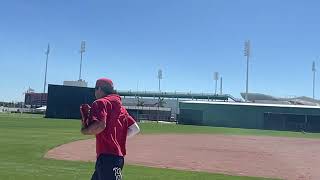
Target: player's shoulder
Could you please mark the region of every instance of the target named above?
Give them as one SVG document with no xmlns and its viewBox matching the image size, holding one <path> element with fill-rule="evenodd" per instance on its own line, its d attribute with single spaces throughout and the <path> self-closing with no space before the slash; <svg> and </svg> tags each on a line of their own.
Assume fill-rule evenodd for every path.
<svg viewBox="0 0 320 180">
<path fill-rule="evenodd" d="M 122 114 L 128 114 L 127 109 L 125 108 L 126 107 L 122 105 L 120 110 Z"/>
<path fill-rule="evenodd" d="M 108 100 L 105 99 L 105 98 L 101 98 L 96 100 L 92 103 L 93 108 L 95 106 L 104 106 L 107 102 L 108 104 Z"/>
<path fill-rule="evenodd" d="M 97 99 L 93 102 L 96 103 L 105 103 L 111 101 L 107 98 L 109 97 L 104 97 Z"/>
<path fill-rule="evenodd" d="M 126 112 L 127 110 L 125 106 L 123 105 L 121 105 L 121 111 Z"/>
<path fill-rule="evenodd" d="M 99 98 L 101 99 L 97 99 L 92 103 L 99 103 L 104 102 L 103 98 Z"/>
</svg>

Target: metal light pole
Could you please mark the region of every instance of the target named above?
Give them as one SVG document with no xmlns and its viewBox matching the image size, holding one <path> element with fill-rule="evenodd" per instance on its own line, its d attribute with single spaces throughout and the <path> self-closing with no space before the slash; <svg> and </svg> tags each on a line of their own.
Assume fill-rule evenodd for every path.
<svg viewBox="0 0 320 180">
<path fill-rule="evenodd" d="M 47 51 L 45 52 L 46 56 L 46 60 L 45 73 L 44 81 L 43 94 L 40 95 L 40 107 L 42 107 L 42 105 L 43 95 L 44 95 L 46 91 L 47 77 L 47 69 L 48 59 L 50 51 L 50 45 L 48 42 Z"/>
<path fill-rule="evenodd" d="M 47 92 L 46 91 L 47 77 L 47 69 L 48 59 L 50 51 L 50 45 L 48 42 L 47 51 L 45 52 L 46 56 L 46 62 L 45 71 L 44 84 L 43 93 Z"/>
<path fill-rule="evenodd" d="M 161 84 L 161 80 L 163 77 L 162 71 L 160 68 L 158 71 L 158 76 L 159 84 L 158 89 L 159 87 L 159 94 L 161 91 L 161 86 L 160 82 Z"/>
<path fill-rule="evenodd" d="M 312 65 L 313 77 L 313 99 L 315 99 L 315 80 L 316 66 L 315 62 L 314 60 Z"/>
<path fill-rule="evenodd" d="M 158 77 L 159 87 L 158 86 L 159 90 L 158 107 L 157 120 L 157 123 L 160 119 L 160 111 L 159 113 L 160 109 L 159 111 L 160 107 L 160 102 L 161 98 L 160 100 L 161 86 L 161 80 L 163 77 L 162 71 L 160 68 L 158 71 Z"/>
<path fill-rule="evenodd" d="M 251 54 L 250 45 L 250 40 L 249 40 L 245 41 L 245 43 L 244 56 L 248 57 L 247 58 L 247 65 L 246 80 L 246 92 L 245 101 L 248 102 L 248 89 L 249 73 L 249 59 Z"/>
<path fill-rule="evenodd" d="M 223 93 L 223 84 L 222 77 L 220 77 L 220 95 L 224 94 Z"/>
<path fill-rule="evenodd" d="M 83 54 L 85 51 L 85 41 L 81 41 L 81 45 L 80 52 L 81 56 L 80 63 L 80 69 L 79 76 L 79 80 L 83 80 L 81 79 L 82 67 L 82 62 Z"/>
<path fill-rule="evenodd" d="M 217 83 L 219 79 L 219 73 L 217 72 L 214 73 L 215 87 L 215 94 L 217 94 Z"/>
</svg>

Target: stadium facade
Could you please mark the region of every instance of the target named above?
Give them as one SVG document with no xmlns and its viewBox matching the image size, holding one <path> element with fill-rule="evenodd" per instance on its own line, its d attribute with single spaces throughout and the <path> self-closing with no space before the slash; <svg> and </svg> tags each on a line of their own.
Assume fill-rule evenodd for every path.
<svg viewBox="0 0 320 180">
<path fill-rule="evenodd" d="M 229 102 L 209 102 L 189 101 L 179 102 L 180 112 L 178 124 L 198 125 L 239 128 L 261 129 L 274 130 L 304 131 L 316 132 L 320 132 L 320 106 L 293 105 L 273 104 L 247 103 Z"/>
</svg>

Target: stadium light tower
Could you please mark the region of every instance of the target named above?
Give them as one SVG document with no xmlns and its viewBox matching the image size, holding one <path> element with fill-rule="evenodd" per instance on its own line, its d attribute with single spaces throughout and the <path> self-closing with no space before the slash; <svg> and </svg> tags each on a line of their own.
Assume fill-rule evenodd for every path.
<svg viewBox="0 0 320 180">
<path fill-rule="evenodd" d="M 47 92 L 46 91 L 47 77 L 47 69 L 48 59 L 50 51 L 50 44 L 48 43 L 47 49 L 45 53 L 46 55 L 46 62 L 45 71 L 44 84 L 43 93 Z"/>
<path fill-rule="evenodd" d="M 223 80 L 221 76 L 220 78 L 220 95 L 224 94 L 223 93 Z"/>
<path fill-rule="evenodd" d="M 249 60 L 251 53 L 250 44 L 250 40 L 247 40 L 246 42 L 245 40 L 244 56 L 248 57 L 246 58 L 247 60 L 247 65 L 246 80 L 246 90 L 245 101 L 248 102 L 248 87 L 249 71 Z"/>
<path fill-rule="evenodd" d="M 315 99 L 315 81 L 316 67 L 315 61 L 314 60 L 312 64 L 313 78 L 313 99 Z"/>
<path fill-rule="evenodd" d="M 163 78 L 163 74 L 161 69 L 159 69 L 158 71 L 158 75 L 159 87 L 158 85 L 159 89 L 159 94 L 161 91 L 161 79 Z"/>
<path fill-rule="evenodd" d="M 219 78 L 219 73 L 217 72 L 214 73 L 215 87 L 215 94 L 217 94 L 217 85 Z"/>
<path fill-rule="evenodd" d="M 85 51 L 85 46 L 86 42 L 85 41 L 81 41 L 80 53 L 81 57 L 80 62 L 80 69 L 79 76 L 79 80 L 83 80 L 81 79 L 82 67 L 82 62 L 83 54 Z"/>
<path fill-rule="evenodd" d="M 160 119 L 160 112 L 159 107 L 160 109 L 160 103 L 161 99 L 160 96 L 161 98 L 160 92 L 161 94 L 161 79 L 163 78 L 163 74 L 161 69 L 158 70 L 158 74 L 159 88 L 159 93 L 158 104 L 157 119 L 157 123 Z"/>
</svg>

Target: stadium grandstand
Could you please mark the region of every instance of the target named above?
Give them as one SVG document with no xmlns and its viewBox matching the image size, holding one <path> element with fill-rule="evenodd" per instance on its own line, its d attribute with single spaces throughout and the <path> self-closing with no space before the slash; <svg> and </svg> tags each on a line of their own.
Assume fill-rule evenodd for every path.
<svg viewBox="0 0 320 180">
<path fill-rule="evenodd" d="M 248 99 L 249 101 L 254 103 L 271 104 L 279 104 L 298 105 L 303 105 L 316 106 L 320 106 L 320 100 L 318 100 L 303 96 L 299 97 L 284 98 L 280 98 L 264 94 L 258 93 L 248 93 Z M 246 93 L 241 93 L 241 95 L 244 99 L 246 95 Z"/>
</svg>

